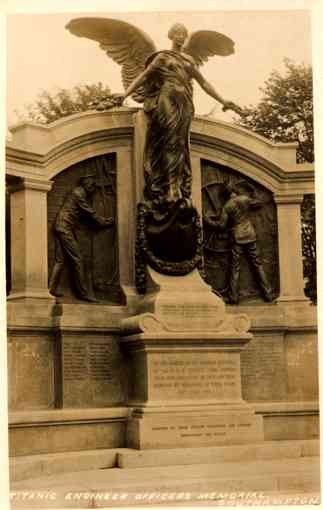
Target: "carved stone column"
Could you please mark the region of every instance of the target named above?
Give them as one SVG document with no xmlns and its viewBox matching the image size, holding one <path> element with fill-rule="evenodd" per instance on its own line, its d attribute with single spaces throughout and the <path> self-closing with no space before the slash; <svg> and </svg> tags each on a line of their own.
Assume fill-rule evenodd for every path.
<svg viewBox="0 0 323 510">
<path fill-rule="evenodd" d="M 304 294 L 304 283 L 303 272 L 302 249 L 301 226 L 301 204 L 303 199 L 303 195 L 297 194 L 276 194 L 274 198 L 277 205 L 278 235 L 279 254 L 280 294 L 278 301 L 308 301 Z"/>
<path fill-rule="evenodd" d="M 135 203 L 133 185 L 133 178 L 132 155 L 130 150 L 123 150 L 117 152 L 117 191 L 118 189 L 117 202 L 118 233 L 119 241 L 119 260 L 120 284 L 126 295 L 128 305 L 134 294 L 134 269 L 133 262 L 134 256 L 135 236 L 136 207 Z"/>
<path fill-rule="evenodd" d="M 145 114 L 141 109 L 133 115 L 134 129 L 134 161 L 133 159 L 135 180 L 134 185 L 136 206 L 143 199 L 144 181 L 144 173 L 143 169 L 144 155 L 145 142 L 147 126 L 147 119 Z"/>
<path fill-rule="evenodd" d="M 55 300 L 48 292 L 48 256 L 47 233 L 47 193 L 51 188 L 53 182 L 25 176 L 17 185 L 10 186 L 11 234 L 11 271 L 12 285 L 8 300 L 29 299 L 35 299 Z"/>
</svg>

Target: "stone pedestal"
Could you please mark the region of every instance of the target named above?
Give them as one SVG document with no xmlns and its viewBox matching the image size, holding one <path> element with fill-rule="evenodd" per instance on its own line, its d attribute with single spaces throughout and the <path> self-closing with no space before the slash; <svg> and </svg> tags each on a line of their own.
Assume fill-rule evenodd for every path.
<svg viewBox="0 0 323 510">
<path fill-rule="evenodd" d="M 134 409 L 128 424 L 127 446 L 140 449 L 199 446 L 230 444 L 255 443 L 263 440 L 262 419 L 255 416 L 254 410 L 243 401 L 241 393 L 240 352 L 253 336 L 248 331 L 250 323 L 246 315 L 227 315 L 223 301 L 212 293 L 196 271 L 184 277 L 167 277 L 149 270 L 151 276 L 160 291 L 143 299 L 140 305 L 143 312 L 123 321 L 123 336 L 121 341 L 130 358 L 131 382 L 129 405 Z M 149 311 L 144 313 L 144 305 Z"/>
</svg>

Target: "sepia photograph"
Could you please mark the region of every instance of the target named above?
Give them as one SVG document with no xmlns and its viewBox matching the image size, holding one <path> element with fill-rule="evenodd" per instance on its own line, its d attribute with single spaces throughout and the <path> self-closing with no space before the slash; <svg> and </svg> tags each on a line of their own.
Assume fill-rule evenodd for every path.
<svg viewBox="0 0 323 510">
<path fill-rule="evenodd" d="M 315 174 L 317 144 L 313 86 L 313 27 L 315 15 L 311 6 L 292 1 L 282 4 L 222 6 L 174 2 L 171 8 L 119 7 L 83 8 L 83 2 L 67 3 L 66 9 L 10 10 L 6 13 L 6 68 L 5 175 L 3 183 L 4 306 L 7 320 L 3 338 L 7 400 L 5 418 L 8 435 L 8 506 L 11 510 L 147 507 L 320 505 L 319 380 Z"/>
</svg>

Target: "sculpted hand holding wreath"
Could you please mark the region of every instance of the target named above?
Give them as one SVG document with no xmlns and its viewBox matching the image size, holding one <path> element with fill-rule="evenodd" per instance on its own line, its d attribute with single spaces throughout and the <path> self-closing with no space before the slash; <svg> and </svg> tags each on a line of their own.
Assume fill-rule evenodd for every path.
<svg viewBox="0 0 323 510">
<path fill-rule="evenodd" d="M 126 97 L 130 96 L 135 100 L 142 103 L 148 122 L 145 143 L 144 166 L 145 185 L 144 194 L 144 204 L 139 204 L 139 213 L 137 225 L 143 225 L 136 239 L 141 239 L 141 251 L 148 263 L 160 272 L 176 275 L 188 273 L 201 262 L 201 244 L 200 225 L 198 215 L 191 203 L 191 192 L 192 174 L 189 149 L 189 139 L 190 125 L 194 115 L 193 92 L 193 80 L 197 81 L 205 92 L 223 105 L 223 110 L 230 109 L 240 114 L 240 109 L 232 102 L 225 100 L 202 75 L 199 69 L 202 64 L 214 55 L 226 56 L 234 53 L 234 44 L 231 39 L 214 31 L 196 31 L 189 36 L 186 27 L 181 24 L 175 24 L 169 31 L 168 35 L 173 44 L 171 50 L 156 51 L 156 47 L 148 35 L 141 30 L 123 21 L 100 18 L 79 18 L 71 21 L 66 27 L 75 35 L 88 38 L 98 42 L 107 55 L 120 65 L 125 93 L 112 95 L 106 106 L 121 105 Z"/>
</svg>

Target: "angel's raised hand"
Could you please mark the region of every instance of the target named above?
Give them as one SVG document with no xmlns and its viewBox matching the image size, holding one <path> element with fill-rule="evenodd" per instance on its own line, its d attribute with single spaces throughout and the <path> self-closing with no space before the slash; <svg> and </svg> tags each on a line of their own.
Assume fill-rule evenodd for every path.
<svg viewBox="0 0 323 510">
<path fill-rule="evenodd" d="M 112 94 L 111 98 L 115 106 L 122 106 L 123 103 L 125 99 L 125 95 L 120 93 L 114 93 L 116 94 Z"/>
<path fill-rule="evenodd" d="M 223 108 L 222 109 L 224 112 L 228 110 L 232 110 L 233 111 L 239 115 L 242 115 L 242 109 L 237 105 L 233 102 L 231 101 L 227 101 L 223 104 Z"/>
</svg>

